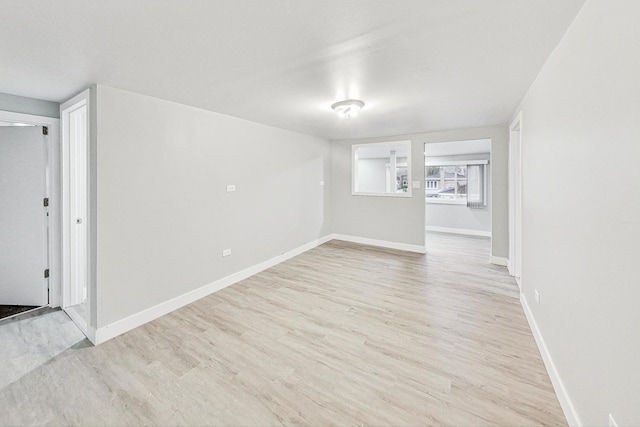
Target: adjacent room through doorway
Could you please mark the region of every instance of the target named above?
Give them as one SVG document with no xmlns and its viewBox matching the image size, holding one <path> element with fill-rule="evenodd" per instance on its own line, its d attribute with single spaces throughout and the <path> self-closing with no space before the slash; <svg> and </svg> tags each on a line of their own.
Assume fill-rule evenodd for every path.
<svg viewBox="0 0 640 427">
<path fill-rule="evenodd" d="M 48 277 L 48 221 L 49 217 L 47 191 L 47 127 L 12 121 L 0 121 L 0 211 L 0 251 L 3 255 L 0 261 L 0 319 L 4 319 L 49 304 Z"/>
<path fill-rule="evenodd" d="M 429 233 L 440 233 L 477 238 L 479 244 L 489 247 L 491 236 L 491 193 L 490 172 L 491 138 L 431 143 L 426 143 L 424 148 L 425 162 L 425 227 L 427 247 L 429 246 Z M 457 241 L 449 239 L 450 243 Z"/>
</svg>

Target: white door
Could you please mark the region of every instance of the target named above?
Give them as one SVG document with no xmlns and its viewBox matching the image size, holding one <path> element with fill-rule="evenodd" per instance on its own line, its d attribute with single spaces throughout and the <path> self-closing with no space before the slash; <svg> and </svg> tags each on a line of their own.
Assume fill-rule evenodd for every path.
<svg viewBox="0 0 640 427">
<path fill-rule="evenodd" d="M 47 268 L 47 220 L 44 199 L 46 195 L 46 139 L 41 126 L 1 126 L 0 131 L 0 305 L 15 305 L 42 306 L 48 304 L 48 283 L 44 273 Z"/>
<path fill-rule="evenodd" d="M 86 123 L 86 104 L 69 112 L 70 134 L 70 205 L 70 215 L 72 222 L 70 229 L 70 243 L 71 259 L 74 260 L 70 273 L 69 301 L 67 305 L 71 306 L 82 303 L 86 298 L 86 282 L 87 277 L 86 262 L 87 245 L 86 214 L 87 210 L 86 201 L 86 160 L 87 156 Z"/>
<path fill-rule="evenodd" d="M 87 241 L 88 233 L 87 225 L 88 209 L 87 201 L 88 161 L 88 92 L 86 91 L 61 106 L 62 135 L 63 221 L 63 309 L 85 303 L 87 297 L 88 269 L 88 245 Z M 87 321 L 82 318 L 81 323 Z"/>
</svg>

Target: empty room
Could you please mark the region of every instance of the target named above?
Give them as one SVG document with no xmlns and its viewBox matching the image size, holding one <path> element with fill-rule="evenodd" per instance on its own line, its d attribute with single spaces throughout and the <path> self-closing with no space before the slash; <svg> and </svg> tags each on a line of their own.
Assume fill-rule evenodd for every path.
<svg viewBox="0 0 640 427">
<path fill-rule="evenodd" d="M 640 249 L 640 180 L 636 177 L 640 153 L 640 2 L 634 0 L 263 0 L 59 0 L 2 0 L 0 58 L 0 425 L 169 425 L 612 426 L 640 426 Z"/>
</svg>

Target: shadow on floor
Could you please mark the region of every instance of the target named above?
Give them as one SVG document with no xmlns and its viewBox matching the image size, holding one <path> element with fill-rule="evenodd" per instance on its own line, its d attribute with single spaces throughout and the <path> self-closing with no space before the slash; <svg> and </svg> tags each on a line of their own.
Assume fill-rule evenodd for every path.
<svg viewBox="0 0 640 427">
<path fill-rule="evenodd" d="M 0 305 L 0 319 L 3 319 L 21 313 L 37 308 L 37 306 L 28 306 L 6 305 Z"/>
</svg>

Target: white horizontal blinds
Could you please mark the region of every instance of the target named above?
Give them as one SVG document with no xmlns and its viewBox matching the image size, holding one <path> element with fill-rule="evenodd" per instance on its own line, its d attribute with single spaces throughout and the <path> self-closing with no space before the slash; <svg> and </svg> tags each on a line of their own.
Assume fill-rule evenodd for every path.
<svg viewBox="0 0 640 427">
<path fill-rule="evenodd" d="M 467 207 L 475 209 L 480 209 L 486 207 L 485 180 L 485 164 L 469 164 L 467 167 Z"/>
</svg>

